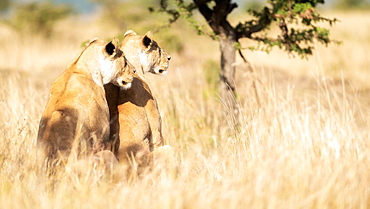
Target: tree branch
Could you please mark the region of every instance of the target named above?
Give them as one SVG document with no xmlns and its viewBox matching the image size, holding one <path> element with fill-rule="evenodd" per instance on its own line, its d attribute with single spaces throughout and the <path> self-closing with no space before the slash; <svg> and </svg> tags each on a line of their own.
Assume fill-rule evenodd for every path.
<svg viewBox="0 0 370 209">
<path fill-rule="evenodd" d="M 209 25 L 215 33 L 216 34 L 222 34 L 228 36 L 232 33 L 234 37 L 234 29 L 227 20 L 226 18 L 229 13 L 238 6 L 237 5 L 236 3 L 231 3 L 231 0 L 215 0 L 216 5 L 212 8 L 214 9 L 209 8 L 207 4 L 210 0 L 194 0 L 194 2 L 197 6 L 199 11 L 204 17 Z"/>
<path fill-rule="evenodd" d="M 233 11 L 238 5 L 235 3 L 231 3 L 231 0 L 216 0 L 216 6 L 214 8 L 214 13 L 217 14 L 219 20 L 226 19 L 227 15 Z"/>
<path fill-rule="evenodd" d="M 253 24 L 253 22 L 246 22 L 243 24 L 240 23 L 237 27 L 236 25 L 236 35 L 237 39 L 244 38 L 255 39 L 250 36 L 254 33 L 255 33 L 259 32 L 263 30 L 272 23 L 272 16 L 269 9 L 266 7 L 265 6 L 262 13 L 261 11 L 260 18 L 257 24 Z"/>
<path fill-rule="evenodd" d="M 209 8 L 207 4 L 210 1 L 200 0 L 194 0 L 195 5 L 198 7 L 199 12 L 203 15 L 207 22 L 210 22 L 213 14 L 213 11 Z"/>
</svg>

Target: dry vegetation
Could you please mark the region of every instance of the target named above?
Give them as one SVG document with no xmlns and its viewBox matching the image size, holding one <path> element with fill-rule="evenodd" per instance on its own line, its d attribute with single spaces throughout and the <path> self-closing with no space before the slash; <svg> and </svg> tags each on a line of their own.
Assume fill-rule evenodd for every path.
<svg viewBox="0 0 370 209">
<path fill-rule="evenodd" d="M 256 70 L 252 75 L 245 64 L 237 62 L 238 72 L 237 81 L 242 117 L 239 131 L 227 123 L 222 112 L 222 103 L 219 99 L 212 83 L 206 83 L 215 76 L 210 73 L 219 55 L 217 44 L 204 37 L 196 36 L 190 28 L 184 26 L 178 33 L 185 46 L 183 54 L 170 53 L 172 57 L 169 75 L 160 77 L 153 75 L 146 76 L 158 101 L 163 121 L 165 142 L 174 148 L 174 152 L 169 154 L 172 159 L 157 163 L 151 172 L 136 180 L 118 179 L 111 176 L 102 176 L 98 169 L 85 168 L 83 174 L 72 171 L 61 173 L 50 180 L 46 178 L 35 154 L 35 141 L 40 117 L 47 100 L 50 86 L 53 81 L 80 50 L 81 42 L 96 36 L 104 38 L 114 36 L 118 31 L 74 20 L 65 21 L 59 25 L 54 39 L 46 40 L 33 36 L 21 36 L 5 26 L 0 26 L 0 136 L 0 208 L 312 208 L 370 208 L 370 148 L 369 133 L 370 62 L 367 57 L 370 51 L 370 17 L 368 13 L 334 13 L 329 15 L 338 17 L 342 21 L 332 29 L 333 36 L 343 41 L 343 45 L 326 47 L 318 46 L 315 55 L 308 60 L 293 59 L 277 49 L 269 55 L 258 52 L 244 52 Z M 261 105 L 258 104 L 252 86 L 252 80 L 256 80 Z M 165 31 L 155 35 L 160 45 L 166 49 L 161 37 L 165 35 Z M 73 30 L 67 29 L 69 24 L 73 24 Z"/>
</svg>

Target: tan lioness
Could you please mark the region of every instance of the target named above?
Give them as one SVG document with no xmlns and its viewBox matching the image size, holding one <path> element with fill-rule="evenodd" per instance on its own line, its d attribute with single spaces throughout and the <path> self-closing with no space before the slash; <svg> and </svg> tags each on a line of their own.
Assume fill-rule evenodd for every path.
<svg viewBox="0 0 370 209">
<path fill-rule="evenodd" d="M 133 80 L 134 68 L 126 59 L 123 53 L 118 47 L 118 40 L 114 39 L 112 42 L 106 43 L 98 38 L 96 38 L 88 44 L 85 48 L 56 80 L 51 86 L 50 97 L 40 121 L 37 140 L 38 147 L 42 148 L 49 162 L 57 158 L 66 161 L 74 149 L 76 155 L 91 155 L 93 150 L 99 151 L 105 148 L 105 144 L 109 139 L 109 111 L 106 99 L 103 85 L 109 83 L 119 86 L 120 89 L 129 89 Z"/>
<path fill-rule="evenodd" d="M 111 117 L 111 135 L 112 145 L 111 149 L 117 157 L 120 162 L 127 162 L 132 156 L 140 164 L 146 161 L 147 154 L 164 144 L 161 127 L 161 119 L 156 100 L 154 98 L 148 85 L 141 75 L 135 74 L 132 84 L 132 88 L 126 90 L 122 90 L 110 84 L 105 86 L 106 93 Z M 151 31 L 144 36 L 137 35 L 134 31 L 129 30 L 125 34 L 122 42 L 120 48 L 125 54 L 126 58 L 134 65 L 136 70 L 142 73 L 165 74 L 169 66 L 169 62 L 171 58 L 166 52 L 159 47 L 157 43 L 153 40 Z"/>
</svg>

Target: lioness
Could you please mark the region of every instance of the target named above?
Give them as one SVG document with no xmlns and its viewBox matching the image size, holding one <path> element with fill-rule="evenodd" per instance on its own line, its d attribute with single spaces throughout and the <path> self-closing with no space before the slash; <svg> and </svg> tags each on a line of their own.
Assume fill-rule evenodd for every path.
<svg viewBox="0 0 370 209">
<path fill-rule="evenodd" d="M 147 83 L 140 75 L 135 74 L 132 84 L 132 88 L 126 90 L 122 90 L 110 84 L 105 85 L 106 94 L 111 116 L 111 133 L 110 138 L 113 143 L 111 149 L 117 157 L 120 162 L 127 162 L 132 157 L 139 163 L 145 163 L 147 155 L 152 151 L 164 144 L 161 128 L 161 119 L 156 100 L 153 96 Z M 159 47 L 157 43 L 153 40 L 151 31 L 143 36 L 137 35 L 134 31 L 130 30 L 125 33 L 120 49 L 125 53 L 126 58 L 134 65 L 136 69 L 142 73 L 165 74 L 169 66 L 169 62 L 171 58 L 166 52 Z"/>
<path fill-rule="evenodd" d="M 40 121 L 37 139 L 38 147 L 42 148 L 49 163 L 57 158 L 66 161 L 73 150 L 76 155 L 88 155 L 92 154 L 92 150 L 96 148 L 96 152 L 105 149 L 105 144 L 109 139 L 109 111 L 106 99 L 103 85 L 109 83 L 120 86 L 116 88 L 125 89 L 130 88 L 133 80 L 134 68 L 126 59 L 123 53 L 118 47 L 118 40 L 116 39 L 108 43 L 96 38 L 88 44 L 85 48 L 56 80 L 51 86 L 50 97 Z"/>
</svg>

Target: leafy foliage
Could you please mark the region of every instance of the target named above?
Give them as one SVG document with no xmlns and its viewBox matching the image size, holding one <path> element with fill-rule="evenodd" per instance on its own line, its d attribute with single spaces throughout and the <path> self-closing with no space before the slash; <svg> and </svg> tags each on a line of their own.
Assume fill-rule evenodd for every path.
<svg viewBox="0 0 370 209">
<path fill-rule="evenodd" d="M 337 0 L 334 5 L 337 8 L 345 10 L 352 9 L 369 9 L 370 7 L 370 2 L 367 0 Z"/>
<path fill-rule="evenodd" d="M 0 14 L 5 11 L 9 8 L 11 3 L 10 0 L 1 0 L 0 3 Z"/>
<path fill-rule="evenodd" d="M 26 33 L 39 33 L 47 37 L 49 37 L 52 33 L 53 27 L 56 22 L 70 14 L 72 11 L 71 7 L 64 5 L 55 5 L 47 1 L 43 2 L 33 2 L 21 4 L 15 7 L 14 15 L 10 22 L 10 24 L 20 31 Z"/>
<path fill-rule="evenodd" d="M 319 4 L 323 4 L 325 0 L 269 0 L 265 6 L 261 9 L 249 9 L 248 12 L 253 16 L 250 20 L 239 22 L 236 26 L 232 26 L 233 33 L 235 33 L 235 41 L 238 42 L 242 38 L 247 38 L 258 42 L 258 46 L 252 46 L 246 47 L 252 50 L 261 50 L 269 52 L 274 46 L 282 49 L 291 54 L 296 54 L 302 57 L 312 54 L 315 40 L 325 45 L 332 43 L 340 43 L 330 38 L 330 33 L 329 29 L 322 27 L 320 23 L 327 23 L 331 26 L 338 21 L 336 18 L 331 19 L 321 16 L 314 8 Z M 206 34 L 213 38 L 221 34 L 217 27 L 212 26 L 212 22 L 219 21 L 221 26 L 223 24 L 222 20 L 226 21 L 227 15 L 232 12 L 238 5 L 228 0 L 223 1 L 211 0 L 195 0 L 187 4 L 182 0 L 175 0 L 173 5 L 169 5 L 168 0 L 161 0 L 159 12 L 164 12 L 170 15 L 169 23 L 172 23 L 181 17 L 187 19 L 200 35 Z M 193 17 L 193 13 L 196 8 L 200 11 L 212 28 L 212 32 L 206 32 L 203 28 Z M 267 32 L 274 26 L 278 28 L 280 32 L 278 35 L 272 36 Z M 242 48 L 238 43 L 237 48 Z M 149 10 L 154 11 L 153 7 Z"/>
<path fill-rule="evenodd" d="M 171 30 L 159 30 L 167 27 L 162 27 L 155 30 L 152 29 L 168 19 L 166 15 L 151 15 L 147 9 L 148 5 L 155 5 L 156 0 L 138 0 L 134 1 L 114 0 L 91 0 L 95 3 L 99 5 L 102 9 L 102 20 L 104 24 L 117 29 L 120 33 L 114 36 L 120 39 L 123 39 L 124 32 L 129 29 L 134 31 L 139 34 L 144 35 L 147 31 L 151 31 L 155 34 L 155 39 L 161 44 L 165 45 L 167 50 L 170 52 L 174 52 L 175 51 L 179 53 L 183 52 L 184 46 L 182 41 L 179 35 L 175 31 Z M 158 31 L 160 34 L 156 35 Z"/>
<path fill-rule="evenodd" d="M 105 23 L 118 27 L 121 31 L 125 30 L 132 25 L 146 25 L 147 28 L 143 29 L 143 31 L 148 30 L 153 23 L 147 19 L 148 15 L 147 14 L 148 12 L 145 5 L 150 5 L 153 3 L 150 1 L 139 1 L 141 0 L 127 2 L 129 1 L 115 0 L 91 0 L 95 3 L 101 6 L 103 11 L 103 19 Z"/>
</svg>

